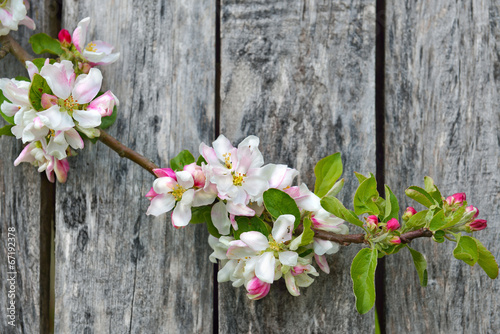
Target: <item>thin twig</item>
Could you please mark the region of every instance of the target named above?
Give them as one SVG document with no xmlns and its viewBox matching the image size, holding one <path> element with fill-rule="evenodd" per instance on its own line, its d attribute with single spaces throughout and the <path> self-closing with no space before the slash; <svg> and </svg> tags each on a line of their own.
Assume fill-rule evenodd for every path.
<svg viewBox="0 0 500 334">
<path fill-rule="evenodd" d="M 7 47 L 10 53 L 11 53 L 25 66 L 26 61 L 31 61 L 35 58 L 34 57 L 30 55 L 27 51 L 22 48 L 17 41 L 15 41 L 10 35 L 6 35 L 4 36 L 0 36 L 0 43 L 2 44 L 2 48 Z"/>
</svg>

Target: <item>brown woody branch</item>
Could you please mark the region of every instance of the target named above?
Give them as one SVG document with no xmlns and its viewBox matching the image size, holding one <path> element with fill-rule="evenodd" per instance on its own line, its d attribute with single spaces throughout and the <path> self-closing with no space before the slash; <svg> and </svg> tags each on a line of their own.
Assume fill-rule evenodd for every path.
<svg viewBox="0 0 500 334">
<path fill-rule="evenodd" d="M 8 52 L 9 52 L 13 54 L 22 64 L 24 67 L 26 62 L 27 61 L 31 61 L 35 58 L 34 57 L 21 47 L 18 42 L 13 39 L 10 35 L 6 35 L 4 36 L 0 36 L 0 42 L 2 45 L 2 53 L 4 57 Z"/>
</svg>

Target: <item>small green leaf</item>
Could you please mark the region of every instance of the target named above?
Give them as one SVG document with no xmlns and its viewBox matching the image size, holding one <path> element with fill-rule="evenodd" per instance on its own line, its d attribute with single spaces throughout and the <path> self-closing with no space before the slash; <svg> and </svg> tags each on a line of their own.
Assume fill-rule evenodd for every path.
<svg viewBox="0 0 500 334">
<path fill-rule="evenodd" d="M 111 115 L 102 117 L 101 120 L 101 124 L 99 127 L 104 130 L 108 128 L 115 123 L 117 116 L 117 108 L 118 107 L 114 106 L 113 111 Z"/>
<path fill-rule="evenodd" d="M 433 180 L 430 176 L 425 176 L 424 179 L 424 183 L 425 189 L 438 204 L 442 205 L 443 199 L 442 201 L 442 196 L 439 190 L 435 185 Z"/>
<path fill-rule="evenodd" d="M 30 82 L 30 79 L 26 77 L 22 76 L 17 76 L 16 75 L 15 80 L 21 81 Z"/>
<path fill-rule="evenodd" d="M 290 243 L 290 250 L 296 250 L 300 247 L 309 245 L 313 242 L 314 232 L 311 228 L 312 224 L 312 221 L 308 218 L 310 217 L 306 217 L 303 222 L 303 226 L 304 228 L 302 233 Z"/>
<path fill-rule="evenodd" d="M 14 125 L 14 116 L 9 116 L 5 115 L 0 109 L 0 114 L 5 121 L 10 124 Z M 6 101 L 10 103 L 11 101 L 8 100 L 4 95 L 1 89 L 0 92 L 0 106 L 2 105 L 4 101 Z"/>
<path fill-rule="evenodd" d="M 418 274 L 421 286 L 423 287 L 427 286 L 428 277 L 427 268 L 427 262 L 424 256 L 419 252 L 411 248 L 407 245 L 406 245 L 410 252 L 416 269 Z"/>
<path fill-rule="evenodd" d="M 14 136 L 11 131 L 11 128 L 15 125 L 9 124 L 1 128 L 0 129 L 0 136 L 4 135 L 9 136 Z"/>
<path fill-rule="evenodd" d="M 210 215 L 211 213 L 211 209 L 212 207 L 208 205 L 209 206 L 193 207 L 191 208 L 192 216 L 190 222 L 192 224 L 206 223 L 206 219 L 205 215 L 207 214 Z"/>
<path fill-rule="evenodd" d="M 202 163 L 208 164 L 207 163 L 203 156 L 201 155 L 200 155 L 197 160 L 196 163 L 199 166 L 201 166 Z"/>
<path fill-rule="evenodd" d="M 170 166 L 173 170 L 178 171 L 182 171 L 184 166 L 192 163 L 195 162 L 194 156 L 187 150 L 183 150 L 174 158 L 170 160 Z"/>
<path fill-rule="evenodd" d="M 398 200 L 389 187 L 389 186 L 385 185 L 385 209 L 384 222 L 386 222 L 393 218 L 398 220 L 399 207 Z"/>
<path fill-rule="evenodd" d="M 403 233 L 412 230 L 417 230 L 424 227 L 426 225 L 427 221 L 426 217 L 429 210 L 425 210 L 418 212 L 409 219 L 403 227 L 402 231 L 401 232 Z"/>
<path fill-rule="evenodd" d="M 479 255 L 478 251 L 478 247 L 473 237 L 465 236 L 459 236 L 457 242 L 457 244 L 453 252 L 454 257 L 458 259 L 463 261 L 469 265 L 472 266 L 478 261 Z"/>
<path fill-rule="evenodd" d="M 50 53 L 56 55 L 60 55 L 64 52 L 61 47 L 61 43 L 57 40 L 44 33 L 38 33 L 30 37 L 29 42 L 31 45 L 34 53 L 39 54 L 46 53 Z"/>
<path fill-rule="evenodd" d="M 441 227 L 445 225 L 445 223 L 444 218 L 445 218 L 443 210 L 439 210 L 433 217 L 431 221 L 430 222 L 429 229 L 432 231 L 434 231 L 442 229 Z"/>
<path fill-rule="evenodd" d="M 44 78 L 40 74 L 35 74 L 33 78 L 29 93 L 29 99 L 31 104 L 35 110 L 40 111 L 44 110 L 41 104 L 41 99 L 43 94 L 47 94 L 54 95 L 51 89 Z"/>
<path fill-rule="evenodd" d="M 372 174 L 371 177 L 363 181 L 358 188 L 354 196 L 354 210 L 355 214 L 359 216 L 364 213 L 374 214 L 378 216 L 380 213 L 379 209 L 375 201 L 379 198 L 379 194 L 377 190 L 377 183 L 375 178 Z"/>
<path fill-rule="evenodd" d="M 238 230 L 234 231 L 234 239 L 240 239 L 241 233 L 246 232 L 253 231 L 257 231 L 261 233 L 267 237 L 271 232 L 270 226 L 256 216 L 252 217 L 238 216 L 237 215 L 236 220 L 238 224 Z"/>
<path fill-rule="evenodd" d="M 441 230 L 437 230 L 439 231 L 435 231 L 433 236 L 433 240 L 439 243 L 443 243 L 445 240 L 444 235 L 445 237 L 445 232 Z"/>
<path fill-rule="evenodd" d="M 340 153 L 336 153 L 320 160 L 315 166 L 314 171 L 316 177 L 315 188 L 314 192 L 317 196 L 321 198 L 325 196 L 331 189 L 342 174 L 343 170 L 342 162 Z"/>
<path fill-rule="evenodd" d="M 359 184 L 360 184 L 366 180 L 367 179 L 369 178 L 365 176 L 364 175 L 357 172 L 354 172 L 354 173 L 358 180 Z"/>
<path fill-rule="evenodd" d="M 360 314 L 365 314 L 372 308 L 375 302 L 375 284 L 374 280 L 377 263 L 378 253 L 376 249 L 363 248 L 365 249 L 360 250 L 353 260 L 350 271 L 353 282 L 353 288 L 356 299 L 356 308 Z"/>
<path fill-rule="evenodd" d="M 280 190 L 271 188 L 263 193 L 263 199 L 265 207 L 270 214 L 276 219 L 280 216 L 286 214 L 290 214 L 295 216 L 294 230 L 300 223 L 300 212 L 294 200 L 286 193 Z"/>
<path fill-rule="evenodd" d="M 326 197 L 321 200 L 321 204 L 324 209 L 337 217 L 357 226 L 362 227 L 363 223 L 353 212 L 345 208 L 341 202 L 337 198 L 333 197 Z"/>
<path fill-rule="evenodd" d="M 406 195 L 421 204 L 427 207 L 428 208 L 433 205 L 435 204 L 435 200 L 423 189 L 419 187 L 413 186 L 412 186 L 405 190 Z"/>
<path fill-rule="evenodd" d="M 449 217 L 444 217 L 444 214 L 440 217 L 435 220 L 434 217 L 430 225 L 430 230 L 434 230 L 440 229 L 444 230 L 457 224 L 461 220 L 464 215 L 466 207 L 464 204 L 462 207 L 461 207 Z M 443 211 L 438 211 L 441 212 Z"/>
<path fill-rule="evenodd" d="M 490 251 L 486 249 L 486 247 L 477 239 L 473 238 L 477 246 L 478 253 L 479 257 L 477 262 L 480 266 L 486 273 L 491 279 L 497 279 L 499 272 L 499 267 L 494 257 Z"/>
</svg>

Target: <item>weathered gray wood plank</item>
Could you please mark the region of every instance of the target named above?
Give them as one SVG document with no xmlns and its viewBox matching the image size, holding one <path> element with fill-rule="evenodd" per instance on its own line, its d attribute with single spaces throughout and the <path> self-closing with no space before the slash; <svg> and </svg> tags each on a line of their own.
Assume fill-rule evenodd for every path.
<svg viewBox="0 0 500 334">
<path fill-rule="evenodd" d="M 47 319 L 40 319 L 40 291 L 40 223 L 44 212 L 40 212 L 40 176 L 34 167 L 26 163 L 14 168 L 13 163 L 23 148 L 22 142 L 12 137 L 1 136 L 0 141 L 0 196 L 1 200 L 0 211 L 0 258 L 2 262 L 0 266 L 0 319 L 1 333 L 32 333 L 45 332 L 49 323 Z M 10 33 L 26 50 L 32 51 L 28 41 L 29 37 L 36 33 L 42 32 L 51 33 L 57 32 L 59 21 L 58 17 L 60 8 L 55 0 L 31 2 L 31 8 L 27 14 L 36 22 L 37 28 L 34 32 L 21 25 L 18 31 Z M 16 309 L 14 327 L 8 324 L 11 319 L 7 317 L 7 311 L 10 286 L 6 280 L 11 277 L 7 266 L 8 232 L 9 227 L 15 227 L 16 260 L 15 301 Z M 13 55 L 8 55 L 0 61 L 0 77 L 28 76 L 25 67 L 17 61 Z M 48 301 L 44 306 L 44 313 L 48 315 Z M 5 123 L 1 118 L 0 127 L 4 127 Z"/>
<path fill-rule="evenodd" d="M 227 1 L 223 0 L 221 15 L 221 132 L 236 143 L 248 135 L 255 134 L 261 138 L 261 149 L 267 163 L 286 163 L 302 172 L 300 180 L 313 187 L 313 166 L 321 158 L 337 151 L 342 151 L 347 181 L 343 197 L 351 202 L 355 187 L 354 171 L 364 172 L 375 171 L 375 121 L 374 98 L 375 28 L 375 1 Z M 247 299 L 245 288 L 234 289 L 229 283 L 219 284 L 219 319 L 220 333 L 366 333 L 373 330 L 373 313 L 363 316 L 356 314 L 348 265 L 360 247 L 351 246 L 330 257 L 331 275 L 322 274 L 312 286 L 302 289 L 299 298 L 289 295 L 284 284 L 274 283 L 268 296 L 262 300 L 254 302 Z"/>
<path fill-rule="evenodd" d="M 488 231 L 476 233 L 478 237 L 496 258 L 500 258 L 499 234 L 500 192 L 500 4 L 496 1 L 479 1 L 461 2 L 440 0 L 436 1 L 387 1 L 386 65 L 386 181 L 401 197 L 406 186 L 417 183 L 423 185 L 423 176 L 430 175 L 440 187 L 443 194 L 465 191 L 469 202 L 480 208 L 481 216 L 489 221 Z M 386 292 L 387 333 L 498 333 L 500 329 L 500 285 L 498 280 L 491 281 L 478 266 L 472 268 L 452 257 L 453 243 L 439 244 L 427 240 L 414 242 L 414 247 L 426 254 L 429 265 L 429 287 L 421 288 L 407 251 L 389 258 L 387 263 Z"/>
<path fill-rule="evenodd" d="M 67 184 L 58 188 L 57 200 L 56 273 L 56 311 L 55 327 L 57 333 L 207 333 L 212 331 L 213 270 L 208 258 L 210 251 L 207 241 L 208 235 L 204 226 L 191 226 L 177 231 L 171 226 L 169 214 L 156 219 L 145 215 L 149 202 L 144 196 L 152 185 L 154 177 L 129 161 L 122 160 L 108 148 L 99 143 L 87 146 L 72 162 Z M 199 143 L 212 141 L 214 135 L 215 21 L 215 4 L 211 1 L 146 1 L 139 4 L 135 1 L 111 2 L 64 0 L 64 27 L 72 30 L 84 16 L 92 16 L 90 38 L 111 42 L 122 55 L 119 61 L 103 70 L 106 89 L 111 89 L 120 100 L 118 121 L 109 132 L 125 144 L 151 158 L 158 164 L 166 167 L 168 160 L 184 148 L 197 152 Z"/>
</svg>

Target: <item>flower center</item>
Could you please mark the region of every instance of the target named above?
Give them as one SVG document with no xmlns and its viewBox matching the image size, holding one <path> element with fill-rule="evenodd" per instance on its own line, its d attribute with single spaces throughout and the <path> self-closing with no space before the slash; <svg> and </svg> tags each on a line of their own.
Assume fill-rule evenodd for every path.
<svg viewBox="0 0 500 334">
<path fill-rule="evenodd" d="M 187 190 L 186 189 L 179 185 L 176 185 L 171 193 L 174 197 L 176 201 L 180 201 L 182 198 L 183 193 Z"/>
<path fill-rule="evenodd" d="M 96 44 L 91 42 L 92 43 L 90 43 L 86 46 L 85 50 L 92 52 L 96 52 L 98 50 L 94 47 L 96 47 Z"/>
<path fill-rule="evenodd" d="M 281 246 L 276 241 L 272 240 L 273 241 L 269 241 L 269 249 L 273 250 L 271 251 L 277 251 L 278 253 L 281 249 Z"/>
<path fill-rule="evenodd" d="M 232 153 L 224 153 L 223 155 L 225 162 L 226 168 L 231 169 L 232 169 L 232 164 L 230 160 L 231 154 Z"/>
<path fill-rule="evenodd" d="M 238 186 L 242 186 L 242 185 L 244 182 L 244 177 L 246 177 L 246 174 L 232 172 L 233 178 L 233 185 Z"/>
<path fill-rule="evenodd" d="M 63 104 L 64 106 L 68 111 L 72 111 L 75 107 L 77 105 L 77 101 L 73 99 L 74 98 L 70 95 L 66 100 L 64 100 Z"/>
</svg>

